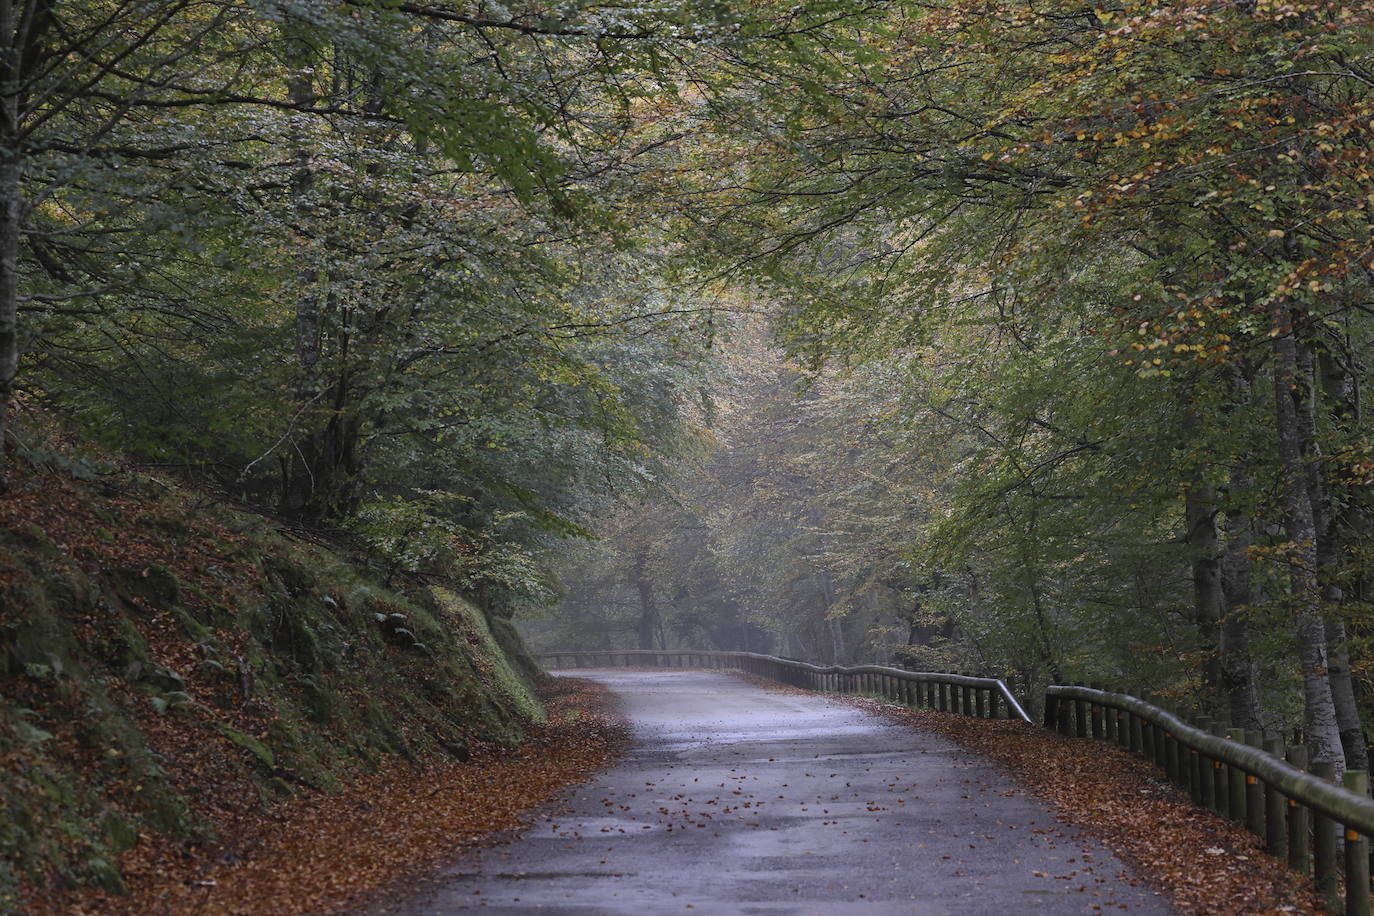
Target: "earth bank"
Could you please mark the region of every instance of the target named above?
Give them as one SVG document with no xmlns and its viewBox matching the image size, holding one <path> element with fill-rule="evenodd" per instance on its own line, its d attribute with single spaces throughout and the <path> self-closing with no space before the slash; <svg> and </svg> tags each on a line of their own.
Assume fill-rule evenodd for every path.
<svg viewBox="0 0 1374 916">
<path fill-rule="evenodd" d="M 0 913 L 24 912 L 40 898 L 82 886 L 120 892 L 128 859 L 152 845 L 173 846 L 183 858 L 240 856 L 234 837 L 296 797 L 331 793 L 397 762 L 463 761 L 478 751 L 517 745 L 546 716 L 533 688 L 541 676 L 508 618 L 448 590 L 417 582 L 396 587 L 341 551 L 250 513 L 235 511 L 157 477 L 137 472 L 16 464 L 12 491 L 0 507 Z"/>
</svg>

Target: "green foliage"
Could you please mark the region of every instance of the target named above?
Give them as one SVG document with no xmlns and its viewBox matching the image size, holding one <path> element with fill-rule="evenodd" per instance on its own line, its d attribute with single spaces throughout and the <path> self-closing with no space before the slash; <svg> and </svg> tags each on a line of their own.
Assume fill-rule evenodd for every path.
<svg viewBox="0 0 1374 916">
<path fill-rule="evenodd" d="M 730 269 L 774 298 L 775 338 L 814 375 L 807 395 L 795 401 L 757 387 L 698 481 L 674 483 L 675 497 L 626 514 L 601 549 L 574 558 L 561 639 L 620 644 L 653 613 L 678 623 L 683 641 L 709 639 L 736 615 L 761 624 L 786 652 L 825 658 L 842 635 L 874 656 L 889 651 L 933 665 L 1017 673 L 1031 681 L 1093 679 L 1178 697 L 1252 727 L 1291 728 L 1300 705 L 1314 755 L 1333 758 L 1337 719 L 1349 766 L 1364 766 L 1354 687 L 1368 694 L 1368 423 L 1359 404 L 1371 340 L 1368 220 L 1370 84 L 1360 66 L 1374 38 L 1370 7 L 1360 4 L 1235 5 L 1130 3 L 1109 9 L 1068 5 L 951 3 L 887 5 L 860 29 L 809 35 L 808 48 L 826 48 L 828 66 L 818 75 L 727 48 L 731 77 L 705 90 L 703 127 L 688 150 L 677 227 L 693 241 L 684 258 L 697 269 Z M 834 602 L 817 599 L 816 571 L 839 583 Z M 1344 651 L 1360 684 L 1343 681 Z M 632 588 L 646 571 L 655 588 Z"/>
<path fill-rule="evenodd" d="M 1330 757 L 1332 698 L 1351 687 L 1311 675 L 1347 645 L 1336 631 L 1313 637 L 1322 616 L 1363 633 L 1370 618 L 1363 575 L 1353 572 L 1365 550 L 1367 501 L 1347 472 L 1369 434 L 1356 402 L 1370 339 L 1367 222 L 1358 217 L 1369 181 L 1369 84 L 1358 68 L 1374 35 L 1368 6 L 1314 2 L 1294 6 L 1130 3 L 1112 9 L 1054 5 L 893 4 L 867 38 L 880 55 L 845 58 L 818 93 L 807 75 L 784 70 L 743 82 L 759 97 L 748 121 L 717 121 L 715 142 L 749 149 L 731 176 L 697 172 L 704 258 L 727 258 L 786 297 L 778 334 L 809 365 L 903 366 L 904 417 L 882 424 L 939 440 L 926 474 L 946 481 L 934 513 L 911 534 L 911 554 L 941 575 L 931 602 L 960 624 L 962 657 L 1034 678 L 1103 679 L 1192 698 L 1207 707 L 1226 691 L 1236 721 L 1280 728 L 1301 681 L 1314 752 Z M 1353 711 L 1337 708 L 1341 729 L 1355 735 Z M 1363 751 L 1350 740 L 1345 753 L 1354 766 Z"/>
</svg>

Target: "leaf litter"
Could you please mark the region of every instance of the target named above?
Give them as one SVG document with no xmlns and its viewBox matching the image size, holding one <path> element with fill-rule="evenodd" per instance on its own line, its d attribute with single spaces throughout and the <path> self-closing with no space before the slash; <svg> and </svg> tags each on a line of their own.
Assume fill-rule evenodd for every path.
<svg viewBox="0 0 1374 916">
<path fill-rule="evenodd" d="M 119 860 L 130 893 L 120 896 L 92 890 L 35 900 L 34 916 L 223 916 L 321 914 L 337 912 L 382 889 L 433 868 L 463 850 L 499 843 L 525 824 L 528 813 L 567 786 L 586 779 L 615 760 L 624 750 L 628 734 L 607 688 L 585 679 L 557 678 L 542 690 L 549 723 L 529 726 L 527 740 L 514 749 L 478 744 L 467 762 L 445 759 L 413 765 L 399 760 L 353 782 L 339 793 L 311 793 L 261 813 L 219 844 L 197 849 L 147 836 Z"/>
</svg>

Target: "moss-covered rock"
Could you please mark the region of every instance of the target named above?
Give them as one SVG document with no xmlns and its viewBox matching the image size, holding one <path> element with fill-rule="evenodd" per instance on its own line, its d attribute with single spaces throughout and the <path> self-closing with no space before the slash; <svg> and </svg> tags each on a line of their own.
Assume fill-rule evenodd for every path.
<svg viewBox="0 0 1374 916">
<path fill-rule="evenodd" d="M 141 599 L 148 607 L 162 609 L 169 608 L 178 603 L 180 596 L 180 583 L 176 575 L 164 566 L 155 563 L 139 567 L 115 567 L 104 570 L 104 576 L 120 596 L 127 599 Z"/>
</svg>

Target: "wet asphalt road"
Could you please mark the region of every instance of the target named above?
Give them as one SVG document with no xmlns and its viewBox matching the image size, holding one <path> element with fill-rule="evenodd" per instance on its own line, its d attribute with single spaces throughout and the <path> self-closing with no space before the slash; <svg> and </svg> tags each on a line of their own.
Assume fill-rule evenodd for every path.
<svg viewBox="0 0 1374 916">
<path fill-rule="evenodd" d="M 830 699 L 767 691 L 730 676 L 704 672 L 639 672 L 577 671 L 615 689 L 634 730 L 634 744 L 621 763 L 571 791 L 512 843 L 463 856 L 430 878 L 392 893 L 363 912 L 370 916 L 429 916 L 479 908 L 493 913 L 638 914 L 702 912 L 712 914 L 1087 914 L 1100 913 L 1167 914 L 1171 910 L 1107 851 L 1059 823 L 1045 806 L 1010 787 L 1003 773 L 938 737 L 892 724 Z"/>
</svg>

